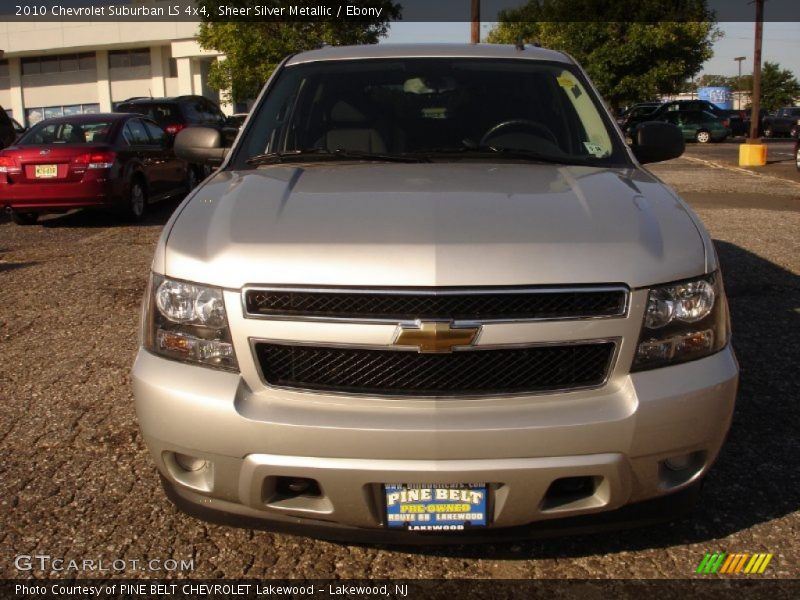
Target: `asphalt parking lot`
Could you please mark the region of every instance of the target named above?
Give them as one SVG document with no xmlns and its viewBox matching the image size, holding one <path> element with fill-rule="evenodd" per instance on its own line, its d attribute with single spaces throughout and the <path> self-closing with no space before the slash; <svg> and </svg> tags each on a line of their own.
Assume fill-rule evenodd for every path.
<svg viewBox="0 0 800 600">
<path fill-rule="evenodd" d="M 706 146 L 690 145 L 686 157 L 653 167 L 653 171 L 673 186 L 695 207 L 714 237 L 721 259 L 732 311 L 734 344 L 742 366 L 740 393 L 729 439 L 705 486 L 702 501 L 691 517 L 672 524 L 638 530 L 530 542 L 472 546 L 405 548 L 329 543 L 300 537 L 207 524 L 178 512 L 165 498 L 152 463 L 138 433 L 130 387 L 130 368 L 136 351 L 139 306 L 155 242 L 175 203 L 161 206 L 140 226 L 124 225 L 109 215 L 81 212 L 48 217 L 38 225 L 19 228 L 0 216 L 0 567 L 3 578 L 73 576 L 77 573 L 17 570 L 16 556 L 40 554 L 78 560 L 193 561 L 193 569 L 141 571 L 131 568 L 110 575 L 166 577 L 226 577 L 591 578 L 679 578 L 691 576 L 705 552 L 767 552 L 775 555 L 763 578 L 796 578 L 800 573 L 800 440 L 796 432 L 800 417 L 800 351 L 796 341 L 800 323 L 800 181 L 780 163 L 751 174 L 725 163 L 734 144 Z"/>
</svg>

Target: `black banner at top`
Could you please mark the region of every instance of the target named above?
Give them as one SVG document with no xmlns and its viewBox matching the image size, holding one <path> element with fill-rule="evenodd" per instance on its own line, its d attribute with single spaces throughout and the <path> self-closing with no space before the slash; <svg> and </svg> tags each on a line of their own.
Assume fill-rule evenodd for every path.
<svg viewBox="0 0 800 600">
<path fill-rule="evenodd" d="M 471 19 L 471 0 L 33 0 L 13 0 L 0 5 L 0 20 L 8 22 L 25 21 L 165 22 L 172 21 L 324 21 L 347 20 L 355 21 L 380 19 L 410 22 L 465 22 Z M 482 22 L 493 22 L 501 19 L 515 21 L 568 21 L 573 22 L 638 21 L 642 22 L 715 20 L 719 22 L 740 22 L 753 21 L 755 17 L 754 0 L 480 0 L 480 17 Z M 777 22 L 800 22 L 800 0 L 766 0 L 763 20 Z"/>
</svg>

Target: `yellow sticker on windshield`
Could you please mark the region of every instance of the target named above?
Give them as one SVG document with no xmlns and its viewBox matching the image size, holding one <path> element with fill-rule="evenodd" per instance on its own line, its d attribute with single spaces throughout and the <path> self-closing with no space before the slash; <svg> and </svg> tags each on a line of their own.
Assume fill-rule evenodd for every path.
<svg viewBox="0 0 800 600">
<path fill-rule="evenodd" d="M 560 86 L 566 88 L 570 88 L 576 85 L 574 81 L 568 76 L 563 75 L 556 78 Z"/>
</svg>

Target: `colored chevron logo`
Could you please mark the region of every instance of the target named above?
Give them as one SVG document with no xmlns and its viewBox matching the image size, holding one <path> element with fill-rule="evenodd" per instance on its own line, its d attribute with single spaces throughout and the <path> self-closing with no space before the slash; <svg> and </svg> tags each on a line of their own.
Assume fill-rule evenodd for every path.
<svg viewBox="0 0 800 600">
<path fill-rule="evenodd" d="M 731 554 L 723 553 L 706 553 L 695 571 L 698 574 L 762 574 L 774 556 L 770 553 L 758 553 L 754 554 L 744 553 L 735 553 Z"/>
</svg>

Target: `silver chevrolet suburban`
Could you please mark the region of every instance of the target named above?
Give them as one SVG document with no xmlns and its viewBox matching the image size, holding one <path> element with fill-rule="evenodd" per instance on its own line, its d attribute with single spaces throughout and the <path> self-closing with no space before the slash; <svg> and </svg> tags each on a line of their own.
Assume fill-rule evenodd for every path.
<svg viewBox="0 0 800 600">
<path fill-rule="evenodd" d="M 171 499 L 195 515 L 326 537 L 407 542 L 477 540 L 646 523 L 672 516 L 692 503 L 725 438 L 734 406 L 739 370 L 731 347 L 727 301 L 712 240 L 690 207 L 640 164 L 680 156 L 684 145 L 677 127 L 647 122 L 629 148 L 580 65 L 563 53 L 525 46 L 382 46 L 324 48 L 288 57 L 270 78 L 232 148 L 225 148 L 218 130 L 187 128 L 176 139 L 176 152 L 191 162 L 219 166 L 180 206 L 162 231 L 144 300 L 140 349 L 132 373 L 140 429 Z"/>
</svg>

